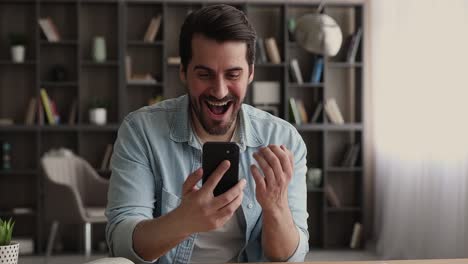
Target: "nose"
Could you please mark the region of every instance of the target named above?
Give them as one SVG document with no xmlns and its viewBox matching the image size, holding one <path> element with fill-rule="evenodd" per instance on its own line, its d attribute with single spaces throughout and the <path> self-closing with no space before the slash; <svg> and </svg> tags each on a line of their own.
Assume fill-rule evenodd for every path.
<svg viewBox="0 0 468 264">
<path fill-rule="evenodd" d="M 219 99 L 221 99 L 227 96 L 229 92 L 227 83 L 224 79 L 223 77 L 217 77 L 213 82 L 212 88 L 211 91 L 211 95 Z"/>
</svg>

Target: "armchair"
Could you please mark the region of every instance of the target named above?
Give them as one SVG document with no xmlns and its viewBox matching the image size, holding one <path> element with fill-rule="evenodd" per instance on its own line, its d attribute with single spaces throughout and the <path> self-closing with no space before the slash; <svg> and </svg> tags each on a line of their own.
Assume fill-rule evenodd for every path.
<svg viewBox="0 0 468 264">
<path fill-rule="evenodd" d="M 44 196 L 45 210 L 45 217 L 47 222 L 52 222 L 52 226 L 49 235 L 46 252 L 46 256 L 50 256 L 51 254 L 59 224 L 84 224 L 85 250 L 85 254 L 88 258 L 91 253 L 91 223 L 105 223 L 106 219 L 104 214 L 107 198 L 108 181 L 99 176 L 92 166 L 85 160 L 75 155 L 71 154 L 61 156 L 45 155 L 41 158 L 41 164 L 44 171 L 45 179 L 45 192 Z"/>
</svg>

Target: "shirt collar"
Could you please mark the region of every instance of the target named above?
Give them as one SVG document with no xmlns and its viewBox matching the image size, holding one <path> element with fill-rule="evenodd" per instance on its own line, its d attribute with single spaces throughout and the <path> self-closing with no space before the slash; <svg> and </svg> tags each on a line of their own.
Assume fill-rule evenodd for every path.
<svg viewBox="0 0 468 264">
<path fill-rule="evenodd" d="M 178 98 L 178 106 L 172 116 L 170 127 L 171 127 L 170 138 L 176 142 L 186 142 L 193 147 L 197 146 L 195 135 L 190 123 L 190 119 L 189 99 L 188 95 L 184 95 Z M 239 145 L 242 152 L 246 150 L 246 147 L 257 147 L 263 145 L 263 140 L 258 135 L 256 129 L 252 126 L 247 107 L 243 104 L 239 113 L 240 122 L 239 123 Z"/>
</svg>

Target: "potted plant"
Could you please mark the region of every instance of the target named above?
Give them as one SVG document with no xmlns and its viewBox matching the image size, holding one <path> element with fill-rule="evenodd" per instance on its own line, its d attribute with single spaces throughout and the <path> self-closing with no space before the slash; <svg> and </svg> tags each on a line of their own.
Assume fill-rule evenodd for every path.
<svg viewBox="0 0 468 264">
<path fill-rule="evenodd" d="M 14 224 L 11 219 L 8 221 L 4 221 L 0 218 L 0 263 L 8 263 L 17 264 L 18 262 L 19 247 L 19 243 L 11 242 L 11 240 Z"/>
<path fill-rule="evenodd" d="M 108 104 L 105 100 L 97 98 L 95 98 L 91 100 L 89 110 L 89 117 L 90 123 L 97 125 L 105 125 L 107 121 L 107 112 Z"/>
<path fill-rule="evenodd" d="M 25 46 L 27 41 L 25 40 L 27 39 L 25 35 L 20 33 L 10 33 L 9 36 L 11 51 L 12 61 L 16 63 L 23 63 L 25 59 Z"/>
</svg>

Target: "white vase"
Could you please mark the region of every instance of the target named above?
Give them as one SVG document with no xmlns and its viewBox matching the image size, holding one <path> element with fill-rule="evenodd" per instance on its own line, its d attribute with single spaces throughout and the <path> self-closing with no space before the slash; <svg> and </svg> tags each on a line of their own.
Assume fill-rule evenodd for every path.
<svg viewBox="0 0 468 264">
<path fill-rule="evenodd" d="M 98 37 L 94 37 L 93 42 L 93 58 L 95 62 L 105 62 L 106 60 L 106 45 L 105 38 L 101 36 L 96 36 Z"/>
<path fill-rule="evenodd" d="M 107 121 L 107 112 L 105 108 L 93 108 L 95 109 L 90 109 L 89 114 L 89 119 L 92 124 L 99 125 L 105 125 Z"/>
<path fill-rule="evenodd" d="M 15 63 L 23 63 L 25 58 L 25 46 L 19 45 L 15 45 L 17 46 L 12 46 L 11 49 L 12 61 Z"/>
<path fill-rule="evenodd" d="M 10 243 L 12 244 L 5 246 L 0 246 L 0 263 L 16 264 L 18 263 L 19 247 L 19 243 L 13 242 Z"/>
</svg>

